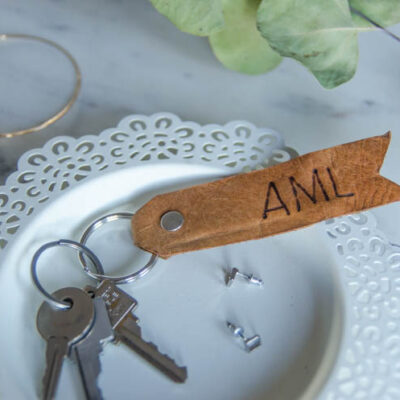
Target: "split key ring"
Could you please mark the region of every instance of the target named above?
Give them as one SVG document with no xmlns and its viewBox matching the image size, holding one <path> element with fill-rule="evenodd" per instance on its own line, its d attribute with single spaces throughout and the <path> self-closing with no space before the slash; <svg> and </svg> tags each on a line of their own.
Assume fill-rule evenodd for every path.
<svg viewBox="0 0 400 400">
<path fill-rule="evenodd" d="M 158 256 L 154 254 L 151 254 L 150 260 L 139 270 L 127 275 L 115 277 L 103 274 L 105 272 L 92 272 L 89 268 L 86 261 L 84 252 L 79 253 L 79 258 L 85 272 L 91 277 L 99 281 L 105 280 L 109 280 L 116 284 L 120 284 L 131 283 L 145 276 L 154 266 L 158 260 Z M 88 240 L 93 233 L 107 223 L 123 219 L 132 219 L 134 213 L 119 212 L 100 217 L 90 224 L 84 232 L 80 240 L 80 243 L 85 246 Z"/>
<path fill-rule="evenodd" d="M 37 267 L 38 261 L 43 252 L 51 248 L 59 246 L 72 248 L 79 251 L 79 254 L 85 254 L 90 260 L 99 274 L 103 274 L 104 270 L 100 261 L 94 253 L 88 248 L 80 243 L 71 240 L 61 239 L 61 240 L 50 242 L 45 244 L 38 249 L 35 253 L 32 260 L 31 265 L 31 275 L 33 282 L 37 288 L 46 299 L 47 302 L 52 306 L 56 308 L 65 310 L 71 308 L 71 304 L 67 302 L 59 300 L 55 297 L 50 294 L 42 285 L 39 280 L 37 272 Z"/>
</svg>

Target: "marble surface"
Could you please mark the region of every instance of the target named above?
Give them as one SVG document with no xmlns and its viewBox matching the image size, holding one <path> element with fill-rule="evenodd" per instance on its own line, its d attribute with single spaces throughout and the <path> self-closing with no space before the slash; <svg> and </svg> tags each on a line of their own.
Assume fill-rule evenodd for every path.
<svg viewBox="0 0 400 400">
<path fill-rule="evenodd" d="M 283 133 L 288 144 L 303 153 L 378 134 L 393 130 L 393 139 L 382 172 L 387 177 L 399 183 L 400 119 L 400 44 L 380 32 L 371 32 L 360 35 L 360 59 L 357 74 L 352 81 L 334 90 L 324 90 L 303 67 L 292 60 L 285 60 L 274 72 L 259 76 L 246 76 L 225 69 L 216 61 L 205 38 L 194 37 L 180 32 L 167 20 L 155 11 L 148 0 L 71 0 L 66 2 L 53 0 L 1 0 L 0 26 L 3 32 L 39 35 L 54 40 L 67 48 L 77 60 L 82 71 L 83 83 L 78 101 L 67 115 L 55 124 L 38 133 L 11 139 L 0 139 L 0 184 L 4 183 L 7 175 L 15 169 L 19 156 L 28 149 L 41 146 L 52 137 L 59 135 L 78 136 L 97 133 L 116 124 L 125 115 L 133 113 L 151 114 L 160 111 L 171 111 L 182 118 L 202 123 L 222 123 L 236 119 L 246 119 L 259 126 L 271 127 Z M 22 128 L 45 118 L 61 106 L 71 92 L 73 81 L 72 69 L 61 55 L 43 45 L 23 42 L 0 42 L 0 131 Z M 376 209 L 380 227 L 394 241 L 400 242 L 400 229 L 396 227 L 400 217 L 400 204 L 394 204 Z M 400 24 L 392 30 L 400 35 Z"/>
</svg>

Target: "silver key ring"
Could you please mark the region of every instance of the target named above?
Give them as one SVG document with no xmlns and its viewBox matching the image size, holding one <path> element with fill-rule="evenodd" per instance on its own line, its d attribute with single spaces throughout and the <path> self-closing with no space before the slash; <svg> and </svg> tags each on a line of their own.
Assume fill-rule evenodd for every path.
<svg viewBox="0 0 400 400">
<path fill-rule="evenodd" d="M 105 275 L 102 273 L 97 273 L 90 271 L 84 258 L 84 254 L 80 253 L 79 258 L 82 264 L 84 271 L 91 277 L 100 281 L 107 279 L 117 284 L 122 284 L 134 282 L 143 277 L 154 267 L 158 259 L 158 255 L 151 254 L 150 260 L 148 261 L 146 265 L 136 272 L 123 276 L 116 277 Z M 80 243 L 85 246 L 89 238 L 95 231 L 107 223 L 122 219 L 131 219 L 135 215 L 132 213 L 125 213 L 121 212 L 107 215 L 100 217 L 90 224 L 81 237 Z"/>
<path fill-rule="evenodd" d="M 33 257 L 31 264 L 31 275 L 33 282 L 37 288 L 46 299 L 47 302 L 52 306 L 56 308 L 63 309 L 67 309 L 71 308 L 71 304 L 57 299 L 47 292 L 41 284 L 38 277 L 37 272 L 37 266 L 38 260 L 44 251 L 54 247 L 61 246 L 72 248 L 80 252 L 80 254 L 84 253 L 92 262 L 96 270 L 99 274 L 103 274 L 104 270 L 100 261 L 94 253 L 88 248 L 80 243 L 71 240 L 61 239 L 61 240 L 50 242 L 40 247 L 36 252 Z"/>
</svg>

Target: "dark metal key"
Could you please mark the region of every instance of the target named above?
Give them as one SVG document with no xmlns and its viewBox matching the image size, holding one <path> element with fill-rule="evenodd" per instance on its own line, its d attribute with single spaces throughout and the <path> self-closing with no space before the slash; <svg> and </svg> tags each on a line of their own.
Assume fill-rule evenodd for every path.
<svg viewBox="0 0 400 400">
<path fill-rule="evenodd" d="M 77 342 L 73 344 L 71 351 L 71 357 L 77 361 L 79 371 L 87 400 L 102 400 L 102 395 L 101 391 L 98 385 L 98 380 L 101 370 L 101 365 L 99 357 L 104 345 L 108 342 L 114 339 L 114 334 L 105 304 L 101 296 L 93 299 L 95 310 L 95 319 L 92 327 L 86 336 Z"/>
<path fill-rule="evenodd" d="M 132 297 L 115 285 L 112 281 L 103 280 L 97 288 L 88 286 L 84 289 L 89 293 L 96 297 L 101 297 L 105 302 L 114 331 L 116 341 L 120 341 L 137 353 L 175 382 L 181 383 L 185 382 L 187 375 L 187 368 L 178 366 L 173 359 L 161 353 L 153 343 L 147 342 L 141 337 L 141 329 L 138 323 L 138 318 L 132 313 L 137 305 L 137 301 Z"/>
<path fill-rule="evenodd" d="M 42 399 L 47 400 L 54 399 L 64 359 L 68 356 L 72 345 L 86 335 L 91 328 L 94 320 L 95 313 L 92 299 L 85 292 L 78 288 L 69 287 L 58 290 L 52 295 L 62 301 L 66 301 L 71 303 L 71 308 L 67 309 L 58 309 L 53 307 L 46 302 L 43 302 L 38 311 L 36 320 L 37 328 L 42 337 L 47 341 L 46 356 L 46 366 L 44 376 L 42 382 Z"/>
</svg>

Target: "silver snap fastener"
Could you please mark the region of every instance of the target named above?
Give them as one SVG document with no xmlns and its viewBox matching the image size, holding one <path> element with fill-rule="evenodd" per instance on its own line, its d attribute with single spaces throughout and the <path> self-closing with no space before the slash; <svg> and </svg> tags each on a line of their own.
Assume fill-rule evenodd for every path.
<svg viewBox="0 0 400 400">
<path fill-rule="evenodd" d="M 244 329 L 228 321 L 227 320 L 226 324 L 228 328 L 235 337 L 240 338 L 244 345 L 245 351 L 250 352 L 261 345 L 261 338 L 259 335 L 255 335 L 251 337 L 246 337 L 244 334 Z"/>
<path fill-rule="evenodd" d="M 236 268 L 233 268 L 229 273 L 229 270 L 226 274 L 226 279 L 225 281 L 227 286 L 231 286 L 236 277 L 239 277 L 247 281 L 247 283 L 259 286 L 263 286 L 263 282 L 262 279 L 255 277 L 252 273 L 251 275 L 242 273 Z"/>
<path fill-rule="evenodd" d="M 169 231 L 176 231 L 180 229 L 183 226 L 184 222 L 184 218 L 182 214 L 180 212 L 176 211 L 169 211 L 162 215 L 160 222 L 161 227 L 166 230 Z"/>
</svg>

